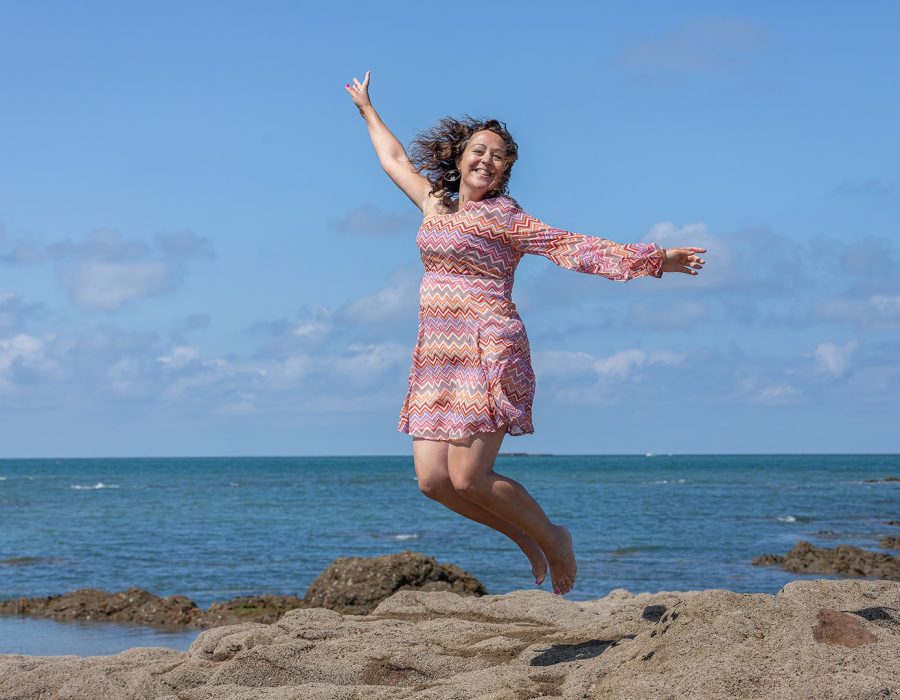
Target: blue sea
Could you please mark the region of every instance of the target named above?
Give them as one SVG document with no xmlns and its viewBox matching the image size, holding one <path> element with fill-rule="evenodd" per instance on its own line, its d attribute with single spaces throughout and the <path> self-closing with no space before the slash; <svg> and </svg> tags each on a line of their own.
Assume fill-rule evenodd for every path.
<svg viewBox="0 0 900 700">
<path fill-rule="evenodd" d="M 316 576 L 338 556 L 377 556 L 411 549 L 462 567 L 482 581 L 493 595 L 534 586 L 527 560 L 506 537 L 448 511 L 418 492 L 411 456 L 383 457 L 308 457 L 0 460 L 0 599 L 49 595 L 86 587 L 118 591 L 135 585 L 159 595 L 185 594 L 201 607 L 237 596 L 266 593 L 303 595 Z M 900 455 L 736 455 L 563 456 L 500 454 L 494 469 L 524 483 L 552 519 L 572 530 L 578 563 L 577 588 L 566 597 L 576 600 L 602 597 L 617 587 L 636 592 L 722 588 L 740 592 L 773 593 L 798 576 L 775 568 L 751 566 L 751 559 L 763 553 L 784 554 L 801 538 L 826 547 L 845 542 L 875 551 L 884 535 L 900 535 L 887 521 L 900 519 L 900 482 L 866 482 L 900 474 Z M 199 631 L 172 634 L 138 626 L 0 617 L 0 653 L 109 655 L 134 646 L 164 646 L 185 650 Z"/>
</svg>

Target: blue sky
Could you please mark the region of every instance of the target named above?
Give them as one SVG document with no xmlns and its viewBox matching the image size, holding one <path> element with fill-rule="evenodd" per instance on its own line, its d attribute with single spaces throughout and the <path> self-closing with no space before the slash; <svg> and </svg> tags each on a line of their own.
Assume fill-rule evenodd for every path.
<svg viewBox="0 0 900 700">
<path fill-rule="evenodd" d="M 3 102 L 0 136 L 0 456 L 407 454 L 411 439 L 396 430 L 416 334 L 417 291 L 423 268 L 415 244 L 417 211 L 383 174 L 343 83 L 371 68 L 373 105 L 403 143 L 446 114 L 504 119 L 521 148 L 509 189 L 526 210 L 554 226 L 617 240 L 705 246 L 707 265 L 698 278 L 673 274 L 621 283 L 563 269 L 531 255 L 518 268 L 513 296 L 529 334 L 537 380 L 533 435 L 505 439 L 503 451 L 585 453 L 899 452 L 900 403 L 900 178 L 900 54 L 894 37 L 900 14 L 895 3 L 465 3 L 428 15 L 420 3 L 329 3 L 313 7 L 301 2 L 19 2 L 1 1 Z"/>
</svg>

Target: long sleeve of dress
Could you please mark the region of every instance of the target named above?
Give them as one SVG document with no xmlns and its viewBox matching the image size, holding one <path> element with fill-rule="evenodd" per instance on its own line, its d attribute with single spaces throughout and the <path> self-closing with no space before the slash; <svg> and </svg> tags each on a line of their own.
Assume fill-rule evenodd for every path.
<svg viewBox="0 0 900 700">
<path fill-rule="evenodd" d="M 512 198 L 506 198 L 509 207 L 506 231 L 510 243 L 520 254 L 536 254 L 547 258 L 561 267 L 580 272 L 599 275 L 613 280 L 626 282 L 631 279 L 643 276 L 661 277 L 666 251 L 656 243 L 635 243 L 621 244 L 603 238 L 571 232 L 551 227 L 523 211 Z"/>
</svg>

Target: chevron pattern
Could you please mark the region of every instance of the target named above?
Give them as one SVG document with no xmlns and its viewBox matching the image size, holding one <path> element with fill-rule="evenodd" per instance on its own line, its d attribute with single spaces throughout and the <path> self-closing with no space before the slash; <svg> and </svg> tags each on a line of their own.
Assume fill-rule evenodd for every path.
<svg viewBox="0 0 900 700">
<path fill-rule="evenodd" d="M 511 297 L 516 266 L 526 253 L 544 256 L 563 268 L 623 281 L 646 275 L 660 277 L 665 251 L 655 243 L 623 244 L 550 227 L 521 210 L 514 198 L 503 196 L 466 204 L 459 212 L 425 217 L 415 239 L 426 270 L 421 281 L 418 335 L 412 354 L 408 391 L 399 416 L 398 431 L 435 440 L 462 439 L 479 432 L 492 432 L 506 424 L 509 436 L 534 433 L 531 414 L 535 383 L 526 331 Z"/>
</svg>

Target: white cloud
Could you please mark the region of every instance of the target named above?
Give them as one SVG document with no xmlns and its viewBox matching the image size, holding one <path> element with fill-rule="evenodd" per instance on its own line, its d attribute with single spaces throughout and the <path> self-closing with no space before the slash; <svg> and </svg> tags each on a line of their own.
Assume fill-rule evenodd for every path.
<svg viewBox="0 0 900 700">
<path fill-rule="evenodd" d="M 171 272 L 167 265 L 160 261 L 127 263 L 103 262 L 89 262 L 77 265 L 68 276 L 68 289 L 73 302 L 85 307 L 104 310 L 116 310 L 128 302 L 161 293 L 174 286 L 174 281 L 171 277 Z"/>
<path fill-rule="evenodd" d="M 689 20 L 680 27 L 661 36 L 634 43 L 617 56 L 617 63 L 630 71 L 648 77 L 672 79 L 694 73 L 722 72 L 736 69 L 749 54 L 763 45 L 766 33 L 761 26 L 739 18 L 713 18 Z"/>
<path fill-rule="evenodd" d="M 330 229 L 343 233 L 372 234 L 378 235 L 391 234 L 403 232 L 416 232 L 422 220 L 422 213 L 414 209 L 410 209 L 402 213 L 389 213 L 383 212 L 376 206 L 368 204 L 354 209 L 342 217 L 329 220 L 328 225 Z"/>
<path fill-rule="evenodd" d="M 177 346 L 168 355 L 164 355 L 157 358 L 157 362 L 171 369 L 179 369 L 200 357 L 200 352 L 198 348 L 189 346 Z"/>
<path fill-rule="evenodd" d="M 638 349 L 630 349 L 617 352 L 607 357 L 599 357 L 583 352 L 561 351 L 546 351 L 535 354 L 534 361 L 536 371 L 542 377 L 575 378 L 584 377 L 625 379 L 632 375 L 636 369 L 645 366 L 658 364 L 669 365 L 679 365 L 683 360 L 685 355 L 668 351 L 646 351 Z"/>
<path fill-rule="evenodd" d="M 125 304 L 175 289 L 186 276 L 186 260 L 194 258 L 214 258 L 209 240 L 189 232 L 159 233 L 149 241 L 140 239 L 127 239 L 115 229 L 99 229 L 91 232 L 81 241 L 62 240 L 46 243 L 30 239 L 19 239 L 6 243 L 0 253 L 0 262 L 19 264 L 52 263 L 56 268 L 57 276 L 68 292 L 72 303 L 89 308 L 114 312 Z"/>
<path fill-rule="evenodd" d="M 755 401 L 768 405 L 780 405 L 793 402 L 793 400 L 800 396 L 802 392 L 792 385 L 788 383 L 768 386 L 763 388 L 753 397 Z"/>
<path fill-rule="evenodd" d="M 840 377 L 847 371 L 851 357 L 859 345 L 856 341 L 850 341 L 842 346 L 833 343 L 827 342 L 819 344 L 813 352 L 813 356 L 816 360 L 819 371 L 826 373 L 834 377 Z"/>
<path fill-rule="evenodd" d="M 401 319 L 415 318 L 418 306 L 419 288 L 423 273 L 421 267 L 406 267 L 394 271 L 385 286 L 371 294 L 362 297 L 348 304 L 338 312 L 343 321 L 365 323 L 375 323 Z"/>
<path fill-rule="evenodd" d="M 845 323 L 867 330 L 900 330 L 900 294 L 886 293 L 864 293 L 860 295 L 846 293 L 818 304 L 813 311 L 818 319 L 832 322 Z"/>
<path fill-rule="evenodd" d="M 42 303 L 27 303 L 19 296 L 0 288 L 0 332 L 7 332 L 17 330 L 35 315 L 43 314 L 47 311 Z"/>
<path fill-rule="evenodd" d="M 46 354 L 46 343 L 54 340 L 55 336 L 51 335 L 41 338 L 21 333 L 7 338 L 0 338 L 0 390 L 5 390 L 10 388 L 15 380 L 15 374 L 28 371 L 36 372 L 41 375 L 52 376 L 58 369 L 58 364 Z"/>
</svg>

